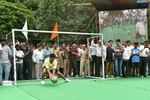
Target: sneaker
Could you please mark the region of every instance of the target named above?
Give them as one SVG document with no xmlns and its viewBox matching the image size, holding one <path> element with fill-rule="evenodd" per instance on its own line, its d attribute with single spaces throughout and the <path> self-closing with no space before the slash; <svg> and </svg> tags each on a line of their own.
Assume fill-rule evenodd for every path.
<svg viewBox="0 0 150 100">
<path fill-rule="evenodd" d="M 13 81 L 12 81 L 4 80 L 6 81 L 2 81 L 2 85 L 5 86 L 12 86 L 13 85 Z"/>
<path fill-rule="evenodd" d="M 71 80 L 70 81 L 67 77 L 65 80 L 66 82 L 70 82 Z"/>
</svg>

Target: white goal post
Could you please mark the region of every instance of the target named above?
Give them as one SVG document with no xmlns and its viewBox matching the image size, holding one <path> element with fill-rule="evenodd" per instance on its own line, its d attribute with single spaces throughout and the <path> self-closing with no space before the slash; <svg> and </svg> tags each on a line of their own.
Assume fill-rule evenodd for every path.
<svg viewBox="0 0 150 100">
<path fill-rule="evenodd" d="M 103 40 L 103 34 L 99 33 L 89 33 L 75 32 L 70 32 L 56 31 L 51 31 L 37 30 L 30 30 L 16 29 L 12 29 L 12 34 L 13 48 L 13 56 L 14 60 L 13 58 L 14 70 L 14 85 L 18 84 L 17 83 L 17 79 L 16 64 L 16 58 L 15 54 L 16 56 L 15 47 L 16 43 L 15 42 L 15 32 L 23 32 L 38 33 L 43 33 L 48 34 L 55 33 L 67 35 L 86 35 L 95 37 L 98 36 L 100 37 L 102 41 L 102 45 L 104 45 Z M 105 79 L 105 72 L 104 63 L 104 59 L 102 56 L 103 61 L 102 59 L 102 67 L 103 79 Z"/>
</svg>

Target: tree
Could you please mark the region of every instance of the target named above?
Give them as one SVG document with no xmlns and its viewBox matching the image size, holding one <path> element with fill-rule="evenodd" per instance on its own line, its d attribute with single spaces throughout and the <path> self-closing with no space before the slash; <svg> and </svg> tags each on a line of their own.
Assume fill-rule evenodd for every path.
<svg viewBox="0 0 150 100">
<path fill-rule="evenodd" d="M 0 32 L 1 36 L 4 36 L 0 38 L 3 39 L 4 39 L 4 37 L 7 33 L 11 32 L 11 29 L 14 28 L 22 28 L 26 18 L 30 20 L 28 21 L 31 23 L 33 23 L 34 18 L 31 10 L 27 9 L 28 8 L 23 5 L 19 3 L 15 3 L 9 2 L 5 0 L 1 0 L 0 3 L 0 13 L 1 11 L 0 16 Z M 30 24 L 31 26 L 32 27 L 33 24 Z M 13 1 L 15 0 L 10 0 Z"/>
<path fill-rule="evenodd" d="M 0 2 L 0 10 L 4 10 L 3 11 L 8 14 L 0 14 L 1 17 L 2 15 L 4 19 L 0 19 L 1 20 L 7 19 L 7 22 L 9 22 L 9 24 L 5 21 L 1 24 L 0 28 L 1 32 L 5 33 L 10 32 L 12 28 L 22 28 L 25 18 L 28 17 L 28 19 L 32 19 L 30 23 L 28 24 L 30 25 L 29 28 L 31 29 L 48 30 L 52 30 L 54 25 L 57 22 L 59 24 L 61 32 L 62 31 L 69 31 L 88 32 L 96 32 L 96 26 L 95 21 L 97 16 L 95 16 L 95 8 L 90 6 L 74 5 L 75 4 L 86 3 L 92 0 L 4 0 Z M 30 37 L 33 39 L 37 39 L 37 38 L 41 40 L 44 38 L 44 39 L 48 40 L 49 38 L 48 34 L 43 36 L 43 35 L 38 34 L 32 35 L 30 33 Z M 71 37 L 62 37 L 64 41 L 65 40 L 71 40 L 72 38 L 76 40 L 77 40 L 83 37 L 69 36 Z M 2 3 L 5 2 L 5 5 Z"/>
<path fill-rule="evenodd" d="M 39 4 L 39 7 L 35 13 L 36 21 L 36 29 L 48 30 L 52 30 L 54 25 L 56 22 L 59 23 L 60 29 L 62 31 L 68 31 L 85 32 L 96 32 L 95 27 L 96 26 L 95 21 L 96 20 L 95 11 L 96 11 L 94 7 L 85 6 L 83 5 L 79 6 L 81 5 L 77 6 L 73 4 L 80 3 L 88 2 L 86 1 L 88 0 L 84 0 L 81 2 L 81 0 L 80 1 L 80 2 L 76 0 L 41 0 Z M 76 40 L 80 38 L 75 36 L 71 36 L 69 37 L 63 37 L 62 36 L 63 40 L 69 40 L 74 39 Z M 43 38 L 43 36 L 40 37 Z M 48 40 L 48 35 L 47 38 Z"/>
</svg>

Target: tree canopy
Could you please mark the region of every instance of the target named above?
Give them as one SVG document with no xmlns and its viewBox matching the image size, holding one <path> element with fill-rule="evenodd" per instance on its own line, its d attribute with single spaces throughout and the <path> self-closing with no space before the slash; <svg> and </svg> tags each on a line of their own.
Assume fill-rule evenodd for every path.
<svg viewBox="0 0 150 100">
<path fill-rule="evenodd" d="M 20 3 L 14 3 L 3 0 L 1 0 L 0 3 L 0 13 L 1 11 L 0 16 L 0 33 L 2 37 L 1 37 L 2 39 L 5 35 L 6 34 L 10 33 L 12 28 L 22 28 L 23 25 L 25 21 L 25 19 L 30 19 L 28 20 L 32 22 L 31 23 L 30 27 L 32 27 L 33 24 L 32 23 L 34 19 L 34 17 L 31 10 L 30 11 L 27 7 Z M 13 1 L 15 0 L 11 0 L 9 1 Z"/>
<path fill-rule="evenodd" d="M 73 5 L 76 4 L 86 3 L 90 1 L 91 0 L 1 0 L 0 3 L 0 13 L 1 11 L 0 18 L 0 34 L 3 34 L 3 36 L 11 31 L 12 28 L 22 28 L 26 18 L 28 21 L 28 25 L 29 29 L 49 30 L 52 30 L 56 21 L 59 25 L 59 29 L 62 31 L 69 31 L 88 32 L 93 32 L 97 31 L 96 28 L 96 18 L 95 11 L 94 7 L 81 5 Z M 36 38 L 33 36 L 39 37 L 38 39 L 42 38 L 44 37 L 41 35 L 38 34 L 34 35 L 29 35 L 34 38 Z M 46 36 L 43 38 L 48 39 L 50 37 Z"/>
</svg>

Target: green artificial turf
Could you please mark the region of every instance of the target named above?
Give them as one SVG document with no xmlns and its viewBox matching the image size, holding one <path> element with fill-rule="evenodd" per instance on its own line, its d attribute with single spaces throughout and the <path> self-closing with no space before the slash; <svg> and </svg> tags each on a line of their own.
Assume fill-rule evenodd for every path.
<svg viewBox="0 0 150 100">
<path fill-rule="evenodd" d="M 72 80 L 70 83 L 66 83 L 62 80 L 58 80 L 60 81 L 56 84 L 55 85 L 50 82 L 51 81 L 46 81 L 46 83 L 45 85 L 41 85 L 39 81 L 23 81 L 19 82 L 17 86 L 7 87 L 3 87 L 5 86 L 0 87 L 0 100 L 150 100 L 150 80 L 149 78 L 143 79 L 139 78 L 135 78 L 129 79 L 131 78 L 127 79 L 123 79 L 107 80 L 95 80 L 97 81 L 92 80 L 76 79 Z"/>
</svg>

